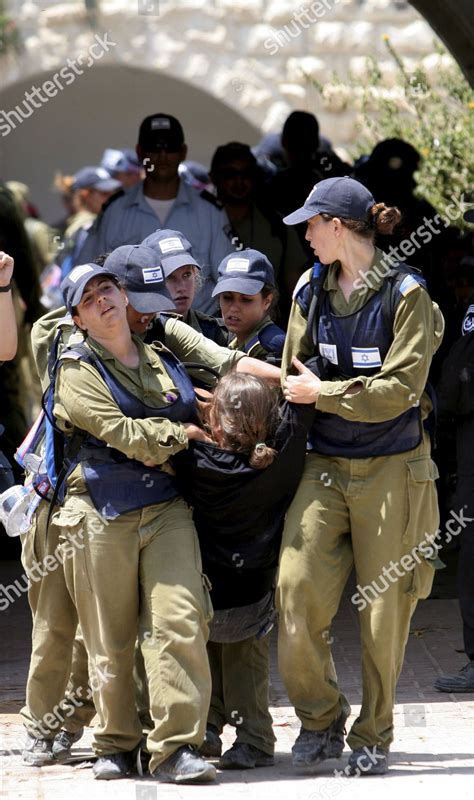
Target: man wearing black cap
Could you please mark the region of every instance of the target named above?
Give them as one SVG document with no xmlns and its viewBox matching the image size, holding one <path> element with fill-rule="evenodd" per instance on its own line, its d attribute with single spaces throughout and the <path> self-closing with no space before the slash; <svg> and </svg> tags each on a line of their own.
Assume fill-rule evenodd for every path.
<svg viewBox="0 0 474 800">
<path fill-rule="evenodd" d="M 195 307 L 206 312 L 212 311 L 214 304 L 211 295 L 216 280 L 218 264 L 233 248 L 224 231 L 223 217 L 218 209 L 208 202 L 193 188 L 179 178 L 178 166 L 186 157 L 187 151 L 182 126 L 176 118 L 170 115 L 158 113 L 145 118 L 140 126 L 137 150 L 137 154 L 146 171 L 145 180 L 113 201 L 104 211 L 91 230 L 88 238 L 78 256 L 76 263 L 84 263 L 92 260 L 98 255 L 121 245 L 138 243 L 158 229 L 166 227 L 181 231 L 190 240 L 196 260 L 202 265 L 203 283 L 195 302 Z"/>
</svg>

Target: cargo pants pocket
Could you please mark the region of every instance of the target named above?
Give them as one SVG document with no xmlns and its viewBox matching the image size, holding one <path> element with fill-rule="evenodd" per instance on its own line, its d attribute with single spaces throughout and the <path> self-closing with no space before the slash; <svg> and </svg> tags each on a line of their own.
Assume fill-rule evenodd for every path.
<svg viewBox="0 0 474 800">
<path fill-rule="evenodd" d="M 412 570 L 412 580 L 406 593 L 416 599 L 426 599 L 430 594 L 436 569 L 444 566 L 437 555 L 436 536 L 439 526 L 439 513 L 437 493 L 435 482 L 439 475 L 435 462 L 428 456 L 422 456 L 407 461 L 408 522 L 402 541 L 404 553 L 411 558 L 415 564 Z"/>
<path fill-rule="evenodd" d="M 52 516 L 51 524 L 60 528 L 59 543 L 59 549 L 63 562 L 67 585 L 70 593 L 74 598 L 81 591 L 92 592 L 92 585 L 90 575 L 89 557 L 87 551 L 87 541 L 88 537 L 87 524 L 87 515 L 86 510 L 63 507 Z"/>
</svg>

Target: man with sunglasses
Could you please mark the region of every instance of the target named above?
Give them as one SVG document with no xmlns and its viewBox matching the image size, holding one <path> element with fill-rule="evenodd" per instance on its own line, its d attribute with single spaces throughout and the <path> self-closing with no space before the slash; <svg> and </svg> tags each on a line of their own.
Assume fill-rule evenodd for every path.
<svg viewBox="0 0 474 800">
<path fill-rule="evenodd" d="M 209 313 L 216 305 L 211 295 L 217 278 L 217 268 L 222 259 L 234 248 L 224 230 L 225 220 L 221 212 L 195 189 L 179 178 L 178 166 L 186 157 L 187 149 L 181 124 L 174 116 L 159 113 L 146 117 L 141 123 L 136 151 L 139 159 L 145 169 L 145 179 L 136 186 L 126 192 L 121 193 L 103 208 L 103 212 L 94 224 L 76 262 L 80 264 L 91 261 L 101 253 L 110 251 L 121 245 L 140 243 L 144 238 L 162 228 L 170 228 L 182 232 L 191 244 L 195 258 L 202 266 L 202 285 L 195 299 L 194 308 Z"/>
</svg>

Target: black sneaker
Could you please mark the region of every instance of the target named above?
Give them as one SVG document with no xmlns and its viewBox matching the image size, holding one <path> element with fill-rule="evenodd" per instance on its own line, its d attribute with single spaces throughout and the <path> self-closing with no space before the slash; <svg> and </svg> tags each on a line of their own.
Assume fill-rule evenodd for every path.
<svg viewBox="0 0 474 800">
<path fill-rule="evenodd" d="M 209 723 L 206 728 L 206 734 L 203 743 L 199 748 L 199 754 L 206 758 L 217 758 L 221 756 L 222 750 L 222 742 L 219 735 L 219 731 L 217 727 Z"/>
<path fill-rule="evenodd" d="M 54 739 L 52 746 L 52 752 L 56 761 L 64 761 L 70 756 L 72 745 L 79 741 L 82 738 L 84 731 L 83 727 L 74 733 L 61 729 Z"/>
<path fill-rule="evenodd" d="M 274 765 L 274 757 L 250 744 L 235 742 L 230 749 L 225 752 L 221 758 L 218 765 L 219 769 L 251 769 L 257 767 L 266 767 Z"/>
<path fill-rule="evenodd" d="M 180 783 L 194 783 L 215 781 L 216 775 L 216 771 L 215 767 L 204 760 L 195 747 L 188 745 L 184 745 L 179 748 L 156 768 L 152 775 L 155 779 L 163 782 Z"/>
<path fill-rule="evenodd" d="M 36 737 L 28 732 L 27 733 L 24 748 L 22 754 L 23 763 L 32 766 L 42 766 L 54 763 L 55 759 L 53 755 L 52 748 L 53 740 Z"/>
<path fill-rule="evenodd" d="M 100 780 L 113 780 L 127 777 L 133 772 L 135 772 L 135 764 L 136 750 L 132 751 L 122 752 L 99 756 L 93 766 L 92 771 L 95 779 Z"/>
<path fill-rule="evenodd" d="M 332 724 L 327 752 L 327 758 L 339 759 L 343 753 L 345 741 L 344 737 L 346 733 L 345 724 L 351 713 L 351 709 L 348 703 L 345 703 L 340 714 Z"/>
<path fill-rule="evenodd" d="M 474 661 L 470 661 L 461 669 L 459 675 L 450 675 L 439 677 L 434 684 L 434 688 L 443 692 L 459 693 L 466 692 L 474 692 Z"/>
<path fill-rule="evenodd" d="M 385 774 L 388 770 L 388 766 L 389 752 L 376 746 L 370 747 L 367 746 L 353 750 L 349 757 L 348 766 L 344 773 L 351 776 L 378 775 Z"/>
<path fill-rule="evenodd" d="M 305 729 L 301 727 L 300 733 L 295 742 L 292 748 L 292 762 L 294 767 L 299 769 L 312 767 L 315 765 L 328 758 L 329 737 L 332 730 L 332 726 L 322 731 L 314 731 Z"/>
</svg>

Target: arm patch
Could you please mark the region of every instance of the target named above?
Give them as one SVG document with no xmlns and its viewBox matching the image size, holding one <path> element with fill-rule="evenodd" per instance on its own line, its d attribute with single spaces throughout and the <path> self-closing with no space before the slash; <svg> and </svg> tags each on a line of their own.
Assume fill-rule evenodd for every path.
<svg viewBox="0 0 474 800">
<path fill-rule="evenodd" d="M 399 286 L 399 292 L 405 297 L 417 288 L 421 288 L 421 284 L 416 277 L 409 273 L 403 280 Z"/>
</svg>

